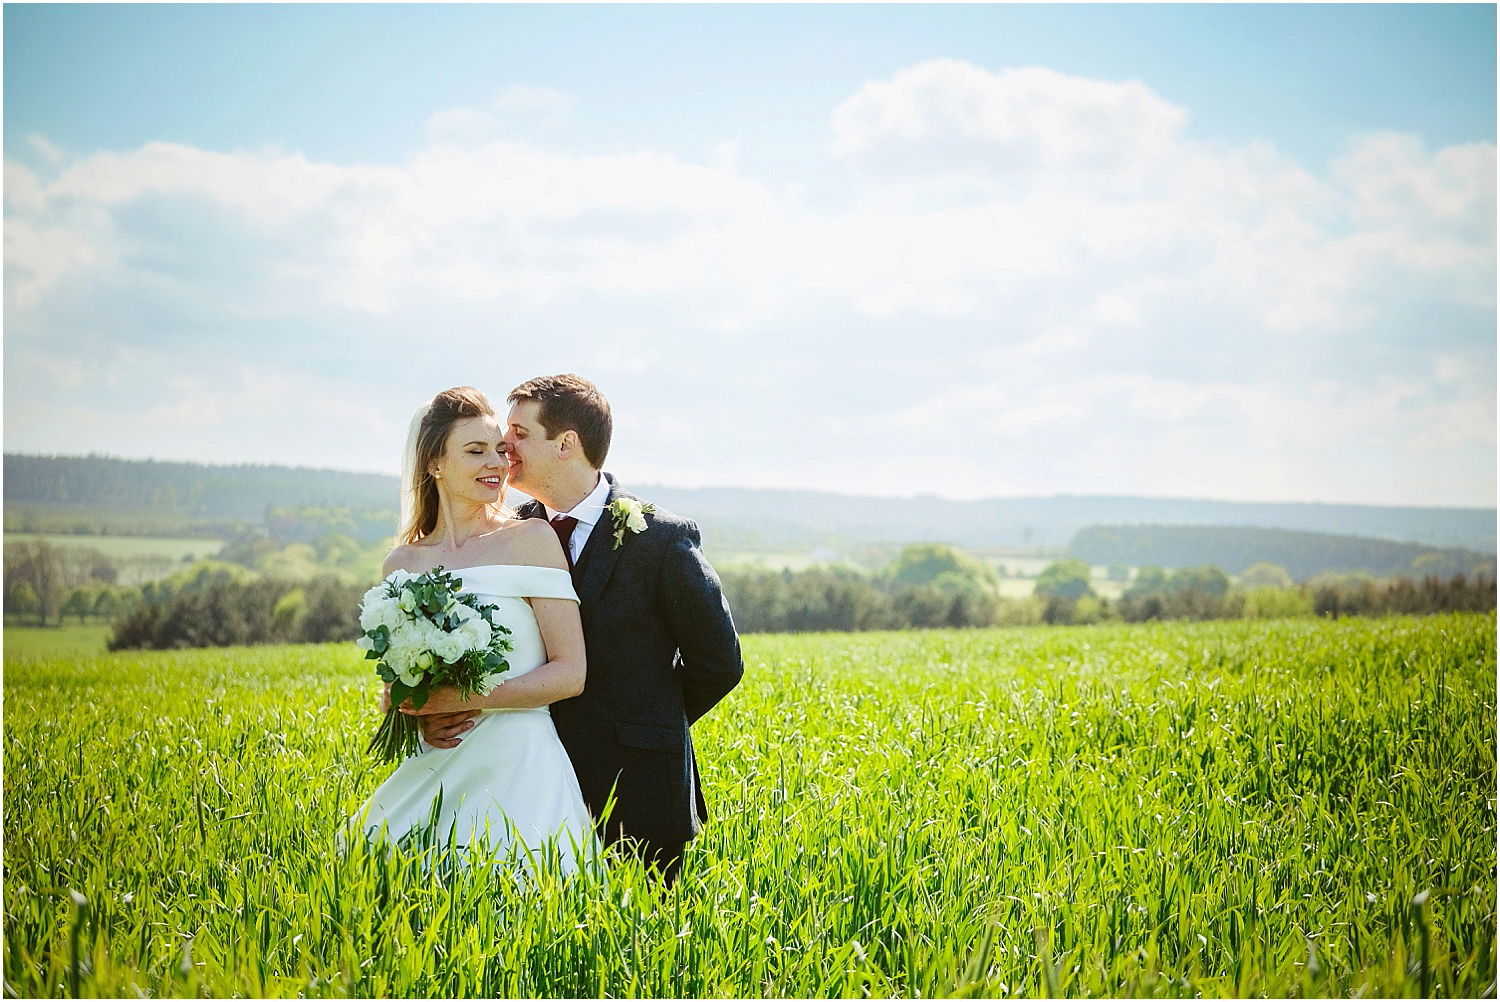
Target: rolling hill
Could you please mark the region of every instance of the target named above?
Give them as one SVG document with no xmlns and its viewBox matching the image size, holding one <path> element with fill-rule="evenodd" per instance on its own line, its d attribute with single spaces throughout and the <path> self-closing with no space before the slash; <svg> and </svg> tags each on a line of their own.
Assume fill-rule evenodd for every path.
<svg viewBox="0 0 1500 1002">
<path fill-rule="evenodd" d="M 626 487 L 673 511 L 698 520 L 712 544 L 722 548 L 813 549 L 933 541 L 968 547 L 1065 547 L 1089 527 L 1199 527 L 1176 536 L 1185 563 L 1221 562 L 1207 556 L 1229 536 L 1205 533 L 1204 526 L 1364 538 L 1409 546 L 1411 553 L 1448 549 L 1495 554 L 1497 516 L 1494 508 L 1401 507 L 1343 504 L 1237 502 L 1121 496 L 1065 496 L 954 501 L 934 497 L 878 498 L 810 491 L 664 487 L 625 483 Z M 273 509 L 317 509 L 354 513 L 346 519 L 379 536 L 394 525 L 398 478 L 389 475 L 262 465 L 217 466 L 93 456 L 75 457 L 5 454 L 3 463 L 6 530 L 165 535 L 215 534 L 226 537 L 249 524 L 264 524 Z M 1242 548 L 1222 555 L 1231 564 L 1248 554 L 1292 566 L 1273 555 L 1308 548 L 1306 538 L 1289 544 L 1274 534 L 1249 537 L 1240 532 Z"/>
</svg>

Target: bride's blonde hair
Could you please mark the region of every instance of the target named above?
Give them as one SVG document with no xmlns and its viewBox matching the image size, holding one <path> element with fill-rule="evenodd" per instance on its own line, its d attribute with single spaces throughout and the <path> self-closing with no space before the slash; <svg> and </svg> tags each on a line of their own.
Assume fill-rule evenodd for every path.
<svg viewBox="0 0 1500 1002">
<path fill-rule="evenodd" d="M 473 386 L 462 386 L 446 390 L 434 397 L 426 415 L 422 418 L 416 438 L 414 461 L 410 473 L 413 502 L 411 517 L 398 536 L 397 542 L 404 544 L 414 543 L 434 532 L 437 526 L 440 508 L 437 482 L 428 469 L 444 452 L 451 429 L 457 422 L 474 417 L 495 417 L 495 411 L 485 395 Z M 489 506 L 500 516 L 509 517 L 511 513 L 500 501 Z"/>
</svg>

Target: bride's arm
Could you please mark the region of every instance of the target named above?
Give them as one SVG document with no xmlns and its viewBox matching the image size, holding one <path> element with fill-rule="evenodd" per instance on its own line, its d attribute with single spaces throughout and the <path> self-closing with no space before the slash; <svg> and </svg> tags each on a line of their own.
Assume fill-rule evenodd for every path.
<svg viewBox="0 0 1500 1002">
<path fill-rule="evenodd" d="M 585 651 L 578 603 L 572 600 L 533 598 L 531 602 L 548 658 L 547 662 L 535 669 L 495 687 L 485 699 L 488 708 L 525 708 L 545 706 L 557 701 L 579 695 L 583 691 L 586 675 Z"/>
</svg>

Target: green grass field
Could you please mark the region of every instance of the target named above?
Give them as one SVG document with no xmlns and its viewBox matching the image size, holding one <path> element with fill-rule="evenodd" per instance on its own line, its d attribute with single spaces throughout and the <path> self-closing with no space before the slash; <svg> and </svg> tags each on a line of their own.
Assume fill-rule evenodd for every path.
<svg viewBox="0 0 1500 1002">
<path fill-rule="evenodd" d="M 419 859 L 336 848 L 337 829 L 384 775 L 361 752 L 375 724 L 373 676 L 351 645 L 149 653 L 6 662 L 4 681 L 4 974 L 6 995 L 555 996 L 1494 995 L 1496 970 L 1496 620 L 1494 615 L 748 637 L 746 682 L 694 730 L 713 819 L 692 847 L 679 885 L 658 898 L 629 864 L 598 877 L 523 885 L 491 867 L 425 868 Z"/>
</svg>

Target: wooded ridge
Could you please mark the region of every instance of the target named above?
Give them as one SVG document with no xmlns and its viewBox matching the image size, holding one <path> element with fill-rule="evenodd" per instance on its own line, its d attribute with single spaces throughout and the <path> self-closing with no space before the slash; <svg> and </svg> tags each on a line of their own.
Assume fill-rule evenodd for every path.
<svg viewBox="0 0 1500 1002">
<path fill-rule="evenodd" d="M 625 481 L 622 485 L 670 510 L 695 519 L 724 546 L 801 547 L 940 541 L 966 547 L 1066 547 L 1083 528 L 1100 525 L 1245 527 L 1359 537 L 1493 554 L 1497 548 L 1495 508 L 1239 502 L 1123 496 L 1060 496 L 959 501 L 933 497 L 883 498 L 811 491 L 664 487 Z M 394 475 L 253 464 L 227 466 L 90 456 L 4 455 L 5 526 L 12 531 L 129 532 L 132 519 L 142 524 L 142 534 L 164 534 L 174 524 L 231 535 L 234 520 L 262 522 L 271 509 L 317 506 L 361 512 L 359 522 L 394 524 L 398 486 Z M 68 513 L 69 526 L 22 525 L 20 518 Z"/>
<path fill-rule="evenodd" d="M 1071 554 L 1092 564 L 1135 566 L 1154 565 L 1169 568 L 1213 564 L 1235 575 L 1262 561 L 1281 565 L 1295 581 L 1305 581 L 1324 572 L 1365 572 L 1376 576 L 1447 577 L 1455 574 L 1495 576 L 1495 556 L 1461 548 L 1442 548 L 1363 537 L 1241 526 L 1147 525 L 1100 525 L 1081 529 L 1068 548 Z"/>
</svg>

